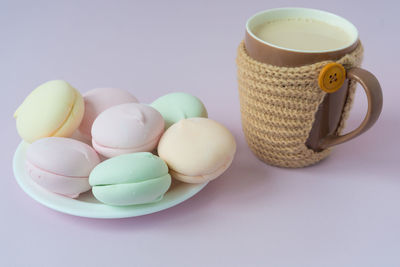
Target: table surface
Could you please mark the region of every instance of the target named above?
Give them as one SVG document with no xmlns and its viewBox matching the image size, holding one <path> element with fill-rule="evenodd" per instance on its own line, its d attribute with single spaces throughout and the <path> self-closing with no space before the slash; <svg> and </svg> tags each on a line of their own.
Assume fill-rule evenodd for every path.
<svg viewBox="0 0 400 267">
<path fill-rule="evenodd" d="M 3 170 L 0 207 L 0 266 L 308 266 L 400 266 L 400 189 L 399 152 L 400 148 L 399 87 L 399 22 L 397 1 L 350 1 L 340 0 L 330 3 L 322 1 L 259 1 L 136 1 L 0 1 L 0 55 L 1 91 L 4 101 L 1 106 L 2 138 L 1 166 Z M 234 134 L 238 146 L 236 158 L 228 171 L 193 198 L 175 207 L 155 214 L 126 219 L 100 220 L 75 217 L 55 212 L 33 201 L 18 186 L 12 173 L 12 158 L 19 141 L 12 114 L 28 93 L 41 83 L 54 79 L 64 79 L 83 92 L 96 87 L 112 86 L 129 90 L 143 102 L 148 103 L 167 92 L 184 91 L 196 95 L 206 103 L 210 117 L 226 125 Z M 378 123 L 361 137 L 335 148 L 330 157 L 315 166 L 301 169 L 283 169 L 269 166 L 258 160 L 247 147 L 241 128 L 235 64 L 236 49 L 243 36 L 246 19 L 256 12 L 266 9 L 293 5 L 327 10 L 349 19 L 358 27 L 365 49 L 364 67 L 377 75 L 384 90 L 384 108 Z M 359 124 L 366 110 L 366 97 L 358 89 L 357 98 L 348 123 L 349 130 Z"/>
</svg>

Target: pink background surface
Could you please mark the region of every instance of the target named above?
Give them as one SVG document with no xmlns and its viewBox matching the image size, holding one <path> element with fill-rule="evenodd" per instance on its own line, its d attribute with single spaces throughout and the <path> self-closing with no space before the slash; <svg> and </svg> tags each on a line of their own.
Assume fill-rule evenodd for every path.
<svg viewBox="0 0 400 267">
<path fill-rule="evenodd" d="M 0 236 L 0 266 L 290 266 L 400 266 L 400 166 L 399 71 L 399 8 L 395 1 L 270 1 L 161 1 L 157 2 L 143 1 L 64 1 L 1 1 L 0 6 L 0 67 L 2 102 L 1 108 L 2 138 L 1 166 L 2 170 Z M 129 90 L 143 102 L 147 103 L 168 92 L 183 91 L 197 95 L 206 103 L 210 117 L 223 123 L 233 132 L 238 144 L 237 155 L 230 169 L 193 198 L 173 208 L 154 214 L 135 218 L 111 220 L 86 219 L 62 214 L 42 206 L 31 199 L 18 187 L 12 172 L 12 156 L 20 140 L 16 132 L 12 114 L 28 93 L 38 85 L 50 79 L 65 79 L 83 92 L 95 87 L 112 86 Z M 246 19 L 260 10 L 285 6 L 298 6 L 318 8 L 338 14 L 352 21 L 359 30 L 365 49 L 364 67 L 377 75 L 384 90 L 384 108 L 380 119 L 370 131 L 355 140 L 337 147 L 328 159 L 315 166 L 302 169 L 282 169 L 266 165 L 255 158 L 246 145 L 241 129 L 235 65 L 236 48 L 243 36 Z M 366 110 L 365 97 L 360 89 L 349 122 L 349 129 L 358 125 Z"/>
</svg>

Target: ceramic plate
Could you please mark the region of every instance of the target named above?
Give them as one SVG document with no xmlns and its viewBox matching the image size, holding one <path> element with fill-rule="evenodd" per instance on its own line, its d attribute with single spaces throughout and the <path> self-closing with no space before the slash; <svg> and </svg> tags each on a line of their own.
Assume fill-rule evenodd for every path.
<svg viewBox="0 0 400 267">
<path fill-rule="evenodd" d="M 47 207 L 67 214 L 84 217 L 95 218 L 120 218 L 133 217 L 157 212 L 174 206 L 188 199 L 196 194 L 205 187 L 207 183 L 201 184 L 190 184 L 178 182 L 174 182 L 169 190 L 159 202 L 141 205 L 135 205 L 123 207 L 110 206 L 103 204 L 96 200 L 90 191 L 82 194 L 76 199 L 72 199 L 56 194 L 50 192 L 37 185 L 26 173 L 24 167 L 25 156 L 26 150 L 29 144 L 25 142 L 21 142 L 14 155 L 13 164 L 14 174 L 19 185 L 30 197 Z"/>
</svg>

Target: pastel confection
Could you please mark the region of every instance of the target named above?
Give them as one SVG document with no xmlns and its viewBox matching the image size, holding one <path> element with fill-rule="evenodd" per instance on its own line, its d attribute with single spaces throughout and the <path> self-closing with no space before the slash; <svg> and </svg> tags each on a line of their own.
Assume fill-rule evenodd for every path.
<svg viewBox="0 0 400 267">
<path fill-rule="evenodd" d="M 90 139 L 86 136 L 82 134 L 79 130 L 74 131 L 73 134 L 68 138 L 71 138 L 87 144 L 90 146 L 92 145 L 91 141 L 91 137 Z"/>
<path fill-rule="evenodd" d="M 95 120 L 92 127 L 92 144 L 96 151 L 102 155 L 108 158 L 124 154 L 136 152 L 149 152 L 155 149 L 164 130 L 164 121 L 160 113 L 156 110 L 148 105 L 136 103 L 129 103 L 115 106 L 108 109 L 101 113 Z"/>
<path fill-rule="evenodd" d="M 189 94 L 180 92 L 172 93 L 163 96 L 154 101 L 151 105 L 153 107 L 159 111 L 163 117 L 165 121 L 165 129 L 169 128 L 173 124 L 177 122 L 182 119 L 190 118 L 195 117 L 208 117 L 207 111 L 201 100 L 194 96 Z"/>
<path fill-rule="evenodd" d="M 87 138 L 91 139 L 91 128 L 94 121 L 99 114 L 103 111 L 113 106 L 126 103 L 136 103 L 139 101 L 132 94 L 127 91 L 121 89 L 113 88 L 97 88 L 92 90 L 91 90 L 84 94 L 83 97 L 85 105 L 85 110 L 82 122 L 79 127 L 79 131 Z"/>
<path fill-rule="evenodd" d="M 124 206 L 129 205 L 150 203 L 160 200 L 170 187 L 171 183 L 171 177 L 168 173 L 168 168 L 164 161 L 158 157 L 148 152 L 141 152 L 122 155 L 104 161 L 93 169 L 89 178 L 89 182 L 92 187 L 93 195 L 100 201 L 106 204 L 111 205 Z"/>
<path fill-rule="evenodd" d="M 69 137 L 78 127 L 81 122 L 84 112 L 84 103 L 81 94 L 67 82 L 60 80 L 52 80 L 41 85 L 32 91 L 16 111 L 14 115 L 16 122 L 17 130 L 22 139 L 30 143 L 35 141 L 41 138 L 54 136 L 57 137 Z"/>
<path fill-rule="evenodd" d="M 26 155 L 26 165 L 27 171 L 31 178 L 38 184 L 49 191 L 73 198 L 78 197 L 80 193 L 90 190 L 91 188 L 88 181 L 89 174 L 96 165 L 101 162 L 95 150 L 86 144 L 70 138 L 52 137 L 48 137 L 36 141 L 28 147 Z"/>
<path fill-rule="evenodd" d="M 193 183 L 203 183 L 214 179 L 221 175 L 230 165 L 234 157 L 236 149 L 236 143 L 234 138 L 230 132 L 221 124 L 213 120 L 205 118 L 188 118 L 180 121 L 169 128 L 164 134 L 160 140 L 158 147 L 158 154 L 169 166 L 171 176 L 176 179 L 184 182 Z"/>
</svg>

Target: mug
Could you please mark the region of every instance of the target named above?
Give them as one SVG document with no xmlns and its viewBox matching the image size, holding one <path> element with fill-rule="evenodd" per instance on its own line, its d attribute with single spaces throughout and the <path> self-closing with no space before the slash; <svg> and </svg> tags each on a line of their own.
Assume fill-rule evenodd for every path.
<svg viewBox="0 0 400 267">
<path fill-rule="evenodd" d="M 265 162 L 282 167 L 302 167 L 316 163 L 328 155 L 331 147 L 356 137 L 368 130 L 377 120 L 382 109 L 382 90 L 374 75 L 360 67 L 363 51 L 356 27 L 345 19 L 329 12 L 305 8 L 281 8 L 263 11 L 253 16 L 247 21 L 245 39 L 239 48 L 237 62 L 242 123 L 247 142 L 254 153 Z M 256 31 L 258 27 L 278 20 L 299 20 L 322 22 L 336 27 L 345 33 L 349 38 L 344 45 L 330 49 L 318 50 L 308 50 L 284 47 L 260 38 Z M 341 136 L 353 100 L 356 83 L 360 83 L 366 93 L 368 101 L 367 113 L 359 128 Z"/>
</svg>

